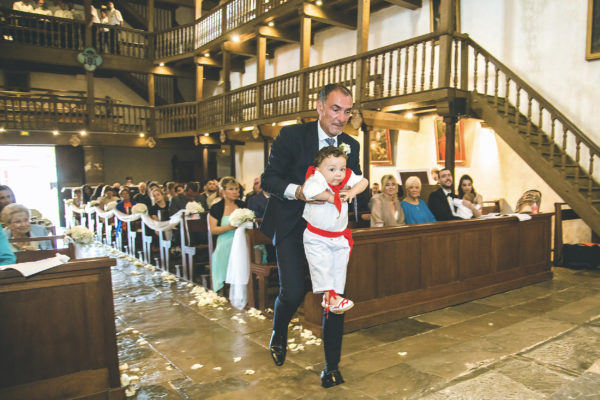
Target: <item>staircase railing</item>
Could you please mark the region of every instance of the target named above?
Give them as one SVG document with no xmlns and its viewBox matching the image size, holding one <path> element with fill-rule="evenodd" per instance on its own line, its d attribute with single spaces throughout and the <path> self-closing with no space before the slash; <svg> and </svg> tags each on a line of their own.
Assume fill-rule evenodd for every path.
<svg viewBox="0 0 600 400">
<path fill-rule="evenodd" d="M 600 155 L 600 147 L 596 144 L 562 113 L 527 83 L 497 59 L 466 35 L 456 35 L 456 48 L 467 49 L 468 53 L 468 72 L 466 69 L 467 65 L 462 65 L 461 70 L 469 76 L 468 90 L 485 95 L 497 107 L 504 107 L 504 113 L 508 114 L 510 105 L 514 106 L 522 115 L 527 117 L 525 121 L 516 114 L 513 123 L 530 139 L 534 129 L 545 132 L 549 141 L 560 148 L 562 152 L 553 152 L 554 146 L 550 146 L 549 159 L 554 165 L 558 165 L 563 175 L 567 175 L 567 155 L 572 158 L 587 175 L 593 178 L 596 182 L 600 181 L 600 165 L 596 162 Z M 588 198 L 592 197 L 593 180 L 580 181 L 580 168 L 574 168 L 574 184 L 586 192 Z M 536 144 L 541 148 L 543 140 L 539 139 Z"/>
</svg>

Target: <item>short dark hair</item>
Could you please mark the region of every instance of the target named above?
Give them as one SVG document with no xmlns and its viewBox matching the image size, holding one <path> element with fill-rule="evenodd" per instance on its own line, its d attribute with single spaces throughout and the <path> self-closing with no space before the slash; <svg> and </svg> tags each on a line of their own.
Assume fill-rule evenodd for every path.
<svg viewBox="0 0 600 400">
<path fill-rule="evenodd" d="M 352 92 L 346 87 L 345 86 L 338 83 L 334 83 L 336 84 L 329 84 L 324 86 L 320 91 L 317 99 L 323 103 L 327 100 L 328 95 L 332 92 L 337 90 L 341 91 L 344 95 L 352 97 Z"/>
<path fill-rule="evenodd" d="M 185 192 L 191 191 L 195 192 L 199 192 L 200 191 L 199 184 L 196 182 L 189 182 L 185 184 L 184 189 Z"/>
<path fill-rule="evenodd" d="M 342 157 L 347 160 L 347 156 L 345 152 L 341 148 L 333 146 L 326 146 L 319 150 L 314 159 L 313 164 L 316 167 L 320 165 L 325 159 L 331 156 L 336 157 Z"/>
<path fill-rule="evenodd" d="M 441 169 L 440 169 L 438 173 L 438 176 L 442 173 L 440 172 L 447 171 L 451 172 L 452 175 L 452 171 L 449 168 L 445 167 Z"/>
</svg>

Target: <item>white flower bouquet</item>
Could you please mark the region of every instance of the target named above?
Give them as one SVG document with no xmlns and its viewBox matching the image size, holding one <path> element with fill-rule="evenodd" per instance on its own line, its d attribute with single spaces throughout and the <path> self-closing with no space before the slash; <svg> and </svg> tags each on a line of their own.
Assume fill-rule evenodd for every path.
<svg viewBox="0 0 600 400">
<path fill-rule="evenodd" d="M 91 245 L 94 241 L 94 235 L 88 228 L 78 225 L 71 228 L 64 233 L 73 240 L 77 244 L 86 245 Z"/>
<path fill-rule="evenodd" d="M 147 205 L 143 203 L 139 203 L 135 205 L 131 208 L 132 214 L 146 214 L 148 211 Z"/>
<path fill-rule="evenodd" d="M 249 209 L 245 208 L 238 208 L 232 212 L 229 218 L 230 224 L 235 227 L 238 227 L 244 223 L 249 221 L 253 221 L 255 219 L 255 215 L 253 211 Z"/>
<path fill-rule="evenodd" d="M 205 211 L 201 204 L 197 202 L 193 201 L 186 203 L 185 211 L 186 215 L 197 214 L 203 213 Z"/>
<path fill-rule="evenodd" d="M 116 201 L 112 201 L 112 202 L 107 203 L 105 207 L 105 211 L 109 211 L 116 208 L 117 203 Z"/>
</svg>

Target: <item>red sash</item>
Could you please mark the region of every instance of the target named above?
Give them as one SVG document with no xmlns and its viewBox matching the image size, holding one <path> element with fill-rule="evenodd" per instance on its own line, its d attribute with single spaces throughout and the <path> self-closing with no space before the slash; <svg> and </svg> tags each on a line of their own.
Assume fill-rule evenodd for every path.
<svg viewBox="0 0 600 400">
<path fill-rule="evenodd" d="M 307 222 L 307 228 L 309 231 L 321 236 L 326 237 L 333 238 L 343 236 L 346 238 L 350 247 L 350 253 L 352 250 L 353 244 L 353 240 L 351 231 L 348 227 L 344 231 L 338 232 L 329 231 L 323 230 L 314 226 Z"/>
<path fill-rule="evenodd" d="M 334 204 L 339 213 L 341 212 L 341 200 L 339 196 L 340 190 L 345 187 L 352 173 L 351 169 L 346 168 L 345 172 L 345 176 L 341 183 L 335 186 L 328 184 L 331 189 L 333 190 L 334 194 Z M 315 173 L 316 169 L 314 166 L 310 166 L 306 173 L 305 180 L 306 180 Z"/>
</svg>

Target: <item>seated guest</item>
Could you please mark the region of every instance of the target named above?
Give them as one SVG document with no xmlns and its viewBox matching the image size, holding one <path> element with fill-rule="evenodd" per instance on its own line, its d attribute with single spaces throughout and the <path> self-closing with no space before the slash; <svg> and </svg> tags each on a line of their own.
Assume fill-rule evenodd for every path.
<svg viewBox="0 0 600 400">
<path fill-rule="evenodd" d="M 473 181 L 470 176 L 465 174 L 460 178 L 458 188 L 458 199 L 464 199 L 470 201 L 473 205 L 475 209 L 473 212 L 474 217 L 480 217 L 483 204 L 483 199 L 481 195 L 476 192 L 473 186 Z"/>
<path fill-rule="evenodd" d="M 59 1 L 58 5 L 58 9 L 54 10 L 53 10 L 55 18 L 56 17 L 70 19 L 74 18 L 72 11 L 68 9 L 64 2 L 60 1 Z"/>
<path fill-rule="evenodd" d="M 119 194 L 121 199 L 117 203 L 116 208 L 123 213 L 127 214 L 131 214 L 131 208 L 138 203 L 134 200 L 131 200 L 130 191 L 128 187 L 124 186 L 120 189 Z"/>
<path fill-rule="evenodd" d="M 49 236 L 45 226 L 30 223 L 30 212 L 28 208 L 22 205 L 13 203 L 8 205 L 2 210 L 1 217 L 5 226 L 4 230 L 6 234 L 7 238 L 27 238 Z M 43 249 L 41 250 L 52 249 L 52 245 L 50 241 L 36 241 L 32 242 L 16 242 L 11 244 L 13 251 L 34 250 Z"/>
<path fill-rule="evenodd" d="M 406 196 L 401 203 L 401 206 L 404 212 L 405 218 L 407 224 L 415 224 L 432 222 L 436 222 L 435 218 L 424 201 L 420 198 L 422 185 L 420 179 L 415 176 L 410 176 L 405 183 L 405 188 Z"/>
<path fill-rule="evenodd" d="M 12 190 L 9 186 L 5 185 L 0 185 L 0 212 L 1 212 L 3 208 L 9 204 L 17 202 L 16 201 L 14 194 Z"/>
<path fill-rule="evenodd" d="M 200 202 L 203 207 L 207 212 L 218 197 L 218 184 L 217 180 L 213 179 L 208 179 L 205 183 L 204 188 L 204 192 L 200 197 Z"/>
<path fill-rule="evenodd" d="M 94 190 L 92 195 L 90 197 L 90 201 L 95 200 L 100 200 L 100 199 L 102 196 L 102 192 L 104 188 L 106 185 L 102 183 L 100 183 Z"/>
<path fill-rule="evenodd" d="M 453 192 L 453 179 L 451 171 L 445 168 L 440 170 L 439 175 L 439 180 L 440 188 L 430 194 L 428 201 L 428 205 L 431 211 L 437 220 L 438 221 L 442 221 L 466 219 L 460 216 L 458 212 L 458 206 L 459 204 L 471 210 L 476 209 L 469 200 L 460 200 Z"/>
<path fill-rule="evenodd" d="M 183 184 L 179 183 L 176 183 L 174 186 L 174 192 L 176 196 L 183 193 L 185 188 Z"/>
<path fill-rule="evenodd" d="M 137 193 L 133 196 L 133 200 L 137 202 L 138 203 L 142 203 L 146 205 L 149 209 L 151 207 L 152 203 L 147 191 L 147 186 L 145 182 L 140 182 L 138 185 L 138 193 Z"/>
<path fill-rule="evenodd" d="M 86 204 L 90 202 L 93 194 L 93 190 L 91 186 L 86 184 L 81 187 L 82 195 L 82 200 L 83 204 Z"/>
<path fill-rule="evenodd" d="M 200 201 L 199 184 L 195 182 L 188 182 L 184 188 L 184 192 L 176 196 L 171 199 L 171 203 L 169 207 L 169 211 L 170 215 L 174 215 L 176 213 L 180 210 L 185 209 L 188 202 L 195 201 Z"/>
<path fill-rule="evenodd" d="M 381 180 L 382 193 L 374 197 L 371 209 L 371 227 L 398 226 L 405 225 L 405 219 L 403 211 L 398 198 L 398 184 L 396 178 L 392 175 L 384 175 Z"/>
<path fill-rule="evenodd" d="M 263 217 L 268 199 L 270 196 L 263 191 L 260 183 L 260 179 L 258 177 L 258 184 L 253 185 L 254 195 L 250 196 L 246 201 L 248 208 L 254 212 L 257 218 L 263 218 Z"/>
<path fill-rule="evenodd" d="M 433 180 L 437 183 L 439 183 L 439 172 L 440 172 L 439 168 L 435 167 L 431 169 L 431 176 Z"/>
<path fill-rule="evenodd" d="M 248 203 L 249 199 L 260 191 L 262 189 L 259 189 L 260 185 L 260 178 L 258 177 L 256 178 L 254 178 L 253 185 L 253 189 L 249 192 L 246 195 L 245 201 Z"/>
<path fill-rule="evenodd" d="M 371 191 L 371 195 L 374 196 L 380 193 L 380 188 L 379 183 L 376 182 L 372 184 Z"/>
<path fill-rule="evenodd" d="M 151 218 L 157 221 L 165 221 L 169 219 L 169 204 L 161 188 L 157 186 L 153 186 L 151 193 L 154 201 L 154 204 L 149 207 L 148 213 Z"/>
<path fill-rule="evenodd" d="M 82 208 L 83 204 L 82 192 L 80 188 L 78 188 L 73 190 L 73 196 L 72 201 L 73 199 L 73 205 L 79 208 Z"/>
<path fill-rule="evenodd" d="M 212 262 L 211 266 L 212 276 L 212 289 L 216 292 L 223 288 L 227 273 L 227 269 L 231 247 L 236 227 L 232 226 L 229 222 L 229 215 L 236 209 L 244 207 L 244 203 L 239 200 L 240 192 L 240 186 L 234 177 L 223 177 L 220 182 L 221 194 L 222 200 L 214 203 L 210 210 L 209 224 L 210 228 L 210 234 L 218 236 L 216 246 L 212 256 Z"/>
<path fill-rule="evenodd" d="M 101 210 L 106 211 L 106 205 L 112 202 L 116 202 L 120 199 L 118 197 L 114 196 L 114 192 L 112 187 L 105 185 L 102 191 L 102 196 L 98 199 L 99 203 L 98 206 Z"/>
<path fill-rule="evenodd" d="M 0 265 L 10 265 L 16 263 L 16 257 L 13 252 L 3 229 L 0 229 Z"/>
</svg>

